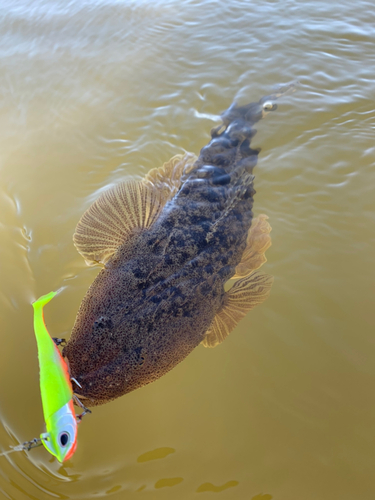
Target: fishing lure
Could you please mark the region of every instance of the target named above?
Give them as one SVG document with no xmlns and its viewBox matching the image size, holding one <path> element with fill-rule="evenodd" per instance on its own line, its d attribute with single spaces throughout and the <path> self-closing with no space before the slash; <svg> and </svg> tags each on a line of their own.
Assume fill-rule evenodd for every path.
<svg viewBox="0 0 375 500">
<path fill-rule="evenodd" d="M 48 332 L 44 322 L 43 308 L 58 292 L 50 292 L 33 303 L 34 315 L 34 330 L 37 342 L 40 373 L 40 386 L 43 412 L 47 431 L 40 436 L 42 443 L 49 452 L 57 458 L 59 462 L 63 462 L 71 458 L 77 447 L 77 419 L 73 405 L 73 390 L 67 366 L 58 349 Z"/>
<path fill-rule="evenodd" d="M 76 449 L 77 443 L 77 424 L 81 422 L 83 416 L 91 411 L 83 405 L 79 399 L 73 392 L 71 380 L 80 385 L 75 379 L 70 377 L 67 365 L 57 348 L 65 339 L 51 338 L 45 325 L 44 320 L 43 307 L 59 292 L 50 292 L 33 303 L 34 313 L 34 330 L 37 342 L 40 371 L 40 387 L 43 411 L 47 432 L 43 433 L 37 438 L 12 447 L 8 450 L 0 453 L 0 457 L 16 451 L 28 451 L 43 444 L 48 451 L 62 463 L 72 457 Z M 82 414 L 75 415 L 73 402 L 84 410 Z"/>
</svg>

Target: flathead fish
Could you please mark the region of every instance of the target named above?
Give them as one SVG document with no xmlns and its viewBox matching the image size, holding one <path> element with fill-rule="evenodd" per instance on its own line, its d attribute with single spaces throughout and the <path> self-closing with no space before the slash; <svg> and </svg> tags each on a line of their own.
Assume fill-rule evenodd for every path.
<svg viewBox="0 0 375 500">
<path fill-rule="evenodd" d="M 156 380 L 173 368 L 200 344 L 210 348 L 220 344 L 251 309 L 269 297 L 273 277 L 255 271 L 266 261 L 264 253 L 270 245 L 270 227 L 265 214 L 253 219 L 254 171 L 259 151 L 250 147 L 255 131 L 253 125 L 276 107 L 274 100 L 284 93 L 283 89 L 278 93 L 244 106 L 232 105 L 222 116 L 222 124 L 211 131 L 211 141 L 201 150 L 198 158 L 189 154 L 176 156 L 159 168 L 153 169 L 141 180 L 128 180 L 102 194 L 84 214 L 78 224 L 74 236 L 74 243 L 89 265 L 100 263 L 104 266 L 88 290 L 80 306 L 70 339 L 62 352 L 69 365 L 71 377 L 79 383 L 74 387 L 75 393 L 87 407 L 105 403 Z M 228 292 L 224 286 L 231 279 L 237 279 Z"/>
</svg>

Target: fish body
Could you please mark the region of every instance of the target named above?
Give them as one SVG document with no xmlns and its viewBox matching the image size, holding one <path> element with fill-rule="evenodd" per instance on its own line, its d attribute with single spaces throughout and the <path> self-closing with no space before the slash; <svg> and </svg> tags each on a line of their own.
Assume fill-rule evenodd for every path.
<svg viewBox="0 0 375 500">
<path fill-rule="evenodd" d="M 198 158 L 187 155 L 175 157 L 161 168 L 152 170 L 142 181 L 129 181 L 106 193 L 89 208 L 78 224 L 74 238 L 75 245 L 89 263 L 101 262 L 105 265 L 91 285 L 80 306 L 70 340 L 62 352 L 68 361 L 71 374 L 79 383 L 75 393 L 88 406 L 103 404 L 159 378 L 173 368 L 201 343 L 211 348 L 223 340 L 250 309 L 268 297 L 272 283 L 272 277 L 254 272 L 265 261 L 264 252 L 271 244 L 269 234 L 271 229 L 264 215 L 253 220 L 253 169 L 257 162 L 259 150 L 251 148 L 251 140 L 255 134 L 253 125 L 275 107 L 271 101 L 280 95 L 274 95 L 243 107 L 234 105 L 222 115 L 223 123 L 211 132 L 211 141 L 202 149 Z M 224 289 L 225 283 L 233 277 L 240 278 L 228 293 Z"/>
<path fill-rule="evenodd" d="M 43 411 L 47 432 L 40 435 L 42 442 L 46 449 L 61 462 L 70 458 L 76 449 L 77 441 L 77 424 L 73 404 L 73 391 L 67 366 L 58 349 L 50 336 L 44 323 L 43 308 L 57 293 L 51 292 L 41 297 L 33 303 L 34 313 L 34 329 L 37 342 L 40 373 L 40 387 Z"/>
</svg>

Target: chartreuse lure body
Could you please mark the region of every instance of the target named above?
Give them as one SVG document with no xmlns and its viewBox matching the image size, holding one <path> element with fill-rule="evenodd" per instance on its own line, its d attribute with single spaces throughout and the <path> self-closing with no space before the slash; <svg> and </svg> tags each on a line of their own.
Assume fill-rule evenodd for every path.
<svg viewBox="0 0 375 500">
<path fill-rule="evenodd" d="M 44 322 L 43 308 L 58 292 L 50 292 L 33 303 L 34 313 L 34 329 L 37 342 L 40 373 L 40 386 L 42 403 L 47 432 L 40 435 L 44 447 L 61 462 L 68 460 L 75 451 L 77 443 L 77 422 L 73 405 L 73 391 L 67 366 L 58 349 L 48 332 Z"/>
</svg>

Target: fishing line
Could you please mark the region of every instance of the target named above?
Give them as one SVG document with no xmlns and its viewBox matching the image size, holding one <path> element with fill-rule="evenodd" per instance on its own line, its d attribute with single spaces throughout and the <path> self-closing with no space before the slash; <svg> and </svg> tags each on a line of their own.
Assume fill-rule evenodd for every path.
<svg viewBox="0 0 375 500">
<path fill-rule="evenodd" d="M 34 439 L 15 446 L 11 446 L 11 449 L 0 453 L 0 457 L 3 456 L 7 455 L 13 452 L 20 451 L 28 451 L 31 449 L 38 447 L 42 445 L 42 439 L 40 438 L 34 438 Z"/>
</svg>

